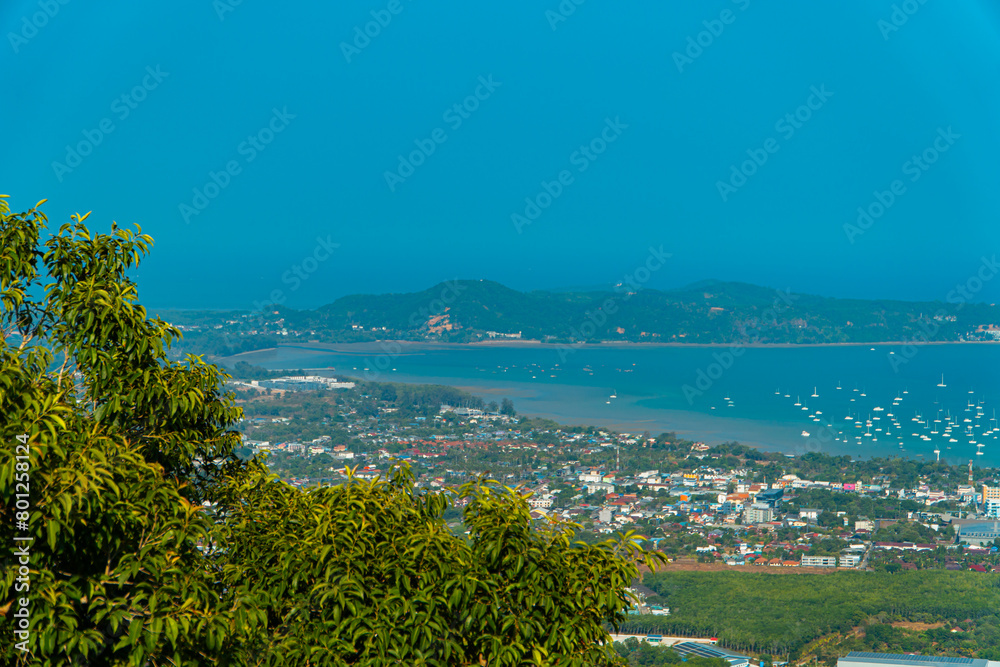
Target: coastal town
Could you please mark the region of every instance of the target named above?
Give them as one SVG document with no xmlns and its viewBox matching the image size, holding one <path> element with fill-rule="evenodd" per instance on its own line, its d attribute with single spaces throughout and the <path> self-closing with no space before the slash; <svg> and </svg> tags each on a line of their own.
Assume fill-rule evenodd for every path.
<svg viewBox="0 0 1000 667">
<path fill-rule="evenodd" d="M 219 0 L 101 4 L 66 0 L 6 1 L 5 155 L 0 202 L 0 450 L 4 549 L 0 562 L 1 667 L 1000 667 L 1000 261 L 997 257 L 1000 95 L 993 91 L 1000 54 L 1000 2 L 584 2 L 437 3 L 402 0 L 289 4 Z"/>
<path fill-rule="evenodd" d="M 242 429 L 245 455 L 266 454 L 273 472 L 298 487 L 384 478 L 393 465 L 410 465 L 418 488 L 442 491 L 481 477 L 496 479 L 525 495 L 533 520 L 574 522 L 579 540 L 596 541 L 632 529 L 677 564 L 742 568 L 847 568 L 891 571 L 925 568 L 997 571 L 1000 566 L 1000 481 L 997 470 L 899 460 L 858 461 L 815 453 L 797 457 L 765 453 L 734 443 L 712 447 L 668 434 L 622 433 L 591 427 L 570 427 L 517 415 L 511 402 L 489 403 L 450 388 L 380 384 L 304 375 L 252 380 L 234 379 L 230 384 L 245 412 Z M 447 518 L 456 533 L 462 532 L 460 500 Z M 653 614 L 666 613 L 651 604 L 635 611 Z"/>
</svg>

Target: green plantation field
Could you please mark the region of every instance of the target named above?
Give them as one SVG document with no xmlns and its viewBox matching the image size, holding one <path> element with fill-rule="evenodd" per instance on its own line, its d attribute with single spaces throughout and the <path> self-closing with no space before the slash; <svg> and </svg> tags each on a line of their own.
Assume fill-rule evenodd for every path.
<svg viewBox="0 0 1000 667">
<path fill-rule="evenodd" d="M 716 572 L 662 572 L 646 575 L 642 583 L 657 593 L 658 600 L 672 611 L 670 616 L 631 617 L 620 632 L 707 636 L 717 636 L 722 644 L 732 649 L 797 657 L 810 642 L 832 633 L 851 634 L 860 626 L 862 635 L 872 637 L 864 648 L 890 648 L 904 639 L 903 635 L 866 629 L 890 620 L 941 621 L 963 626 L 964 633 L 950 633 L 950 629 L 930 630 L 912 640 L 926 651 L 944 650 L 960 640 L 967 651 L 998 651 L 1000 619 L 996 614 L 1000 606 L 1000 575 L 970 572 L 924 570 L 892 574 L 848 571 L 820 577 L 782 576 L 776 573 Z"/>
</svg>

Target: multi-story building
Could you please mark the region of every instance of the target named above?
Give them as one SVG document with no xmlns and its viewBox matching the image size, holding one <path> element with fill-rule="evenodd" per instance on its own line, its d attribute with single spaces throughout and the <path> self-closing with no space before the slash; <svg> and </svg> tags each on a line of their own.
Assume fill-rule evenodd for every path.
<svg viewBox="0 0 1000 667">
<path fill-rule="evenodd" d="M 822 513 L 823 509 L 815 509 L 799 508 L 799 515 L 802 520 L 810 521 L 814 522 L 818 520 L 819 515 Z"/>
<path fill-rule="evenodd" d="M 746 509 L 745 524 L 752 524 L 767 523 L 773 521 L 773 510 L 770 505 L 759 503 L 755 503 Z"/>
<path fill-rule="evenodd" d="M 963 502 L 967 502 L 973 500 L 975 496 L 975 488 L 971 485 L 959 485 L 957 488 L 956 494 Z"/>
<path fill-rule="evenodd" d="M 552 507 L 553 503 L 553 498 L 547 494 L 542 496 L 528 499 L 528 505 L 533 508 L 538 508 L 547 509 Z"/>
<path fill-rule="evenodd" d="M 855 531 L 873 531 L 875 526 L 874 522 L 866 517 L 862 516 L 855 521 Z"/>
<path fill-rule="evenodd" d="M 839 567 L 845 567 L 854 568 L 858 566 L 862 559 L 862 556 L 858 554 L 848 554 L 839 556 Z"/>
<path fill-rule="evenodd" d="M 800 564 L 804 567 L 837 567 L 837 557 L 833 556 L 803 556 Z"/>
<path fill-rule="evenodd" d="M 614 484 L 599 482 L 589 482 L 583 486 L 589 494 L 598 493 L 614 493 L 615 488 Z"/>
<path fill-rule="evenodd" d="M 755 503 L 765 504 L 772 508 L 776 508 L 782 501 L 784 494 L 784 490 L 780 488 L 775 489 L 763 489 L 756 493 L 755 499 Z"/>
<path fill-rule="evenodd" d="M 982 494 L 983 508 L 986 516 L 996 519 L 1000 519 L 1000 487 L 995 488 L 984 485 Z"/>
</svg>

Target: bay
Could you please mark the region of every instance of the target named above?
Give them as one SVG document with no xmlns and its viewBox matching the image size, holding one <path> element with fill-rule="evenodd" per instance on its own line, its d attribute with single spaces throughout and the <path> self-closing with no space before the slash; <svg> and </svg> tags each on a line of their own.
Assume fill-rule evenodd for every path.
<svg viewBox="0 0 1000 667">
<path fill-rule="evenodd" d="M 550 418 L 564 424 L 602 426 L 632 433 L 672 431 L 685 438 L 710 444 L 732 441 L 797 456 L 812 451 L 857 457 L 894 456 L 931 460 L 938 456 L 952 464 L 1000 465 L 1000 429 L 994 412 L 1000 397 L 1000 344 L 937 344 L 909 347 L 882 345 L 871 346 L 715 347 L 632 345 L 553 346 L 536 344 L 470 345 L 382 342 L 361 344 L 286 346 L 239 355 L 222 360 L 227 364 L 240 360 L 270 369 L 312 369 L 366 380 L 442 384 L 464 388 L 489 400 L 511 397 L 519 413 Z"/>
</svg>

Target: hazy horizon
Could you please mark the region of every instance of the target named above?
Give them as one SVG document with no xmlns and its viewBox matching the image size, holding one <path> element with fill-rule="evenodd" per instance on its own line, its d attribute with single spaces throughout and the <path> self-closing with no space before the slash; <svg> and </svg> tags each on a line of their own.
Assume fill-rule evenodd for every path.
<svg viewBox="0 0 1000 667">
<path fill-rule="evenodd" d="M 579 285 L 612 285 L 641 264 L 652 246 L 671 256 L 644 286 L 666 290 L 705 279 L 746 282 L 824 296 L 934 300 L 970 278 L 997 247 L 1000 92 L 991 84 L 1000 68 L 1000 7 L 986 1 L 955 4 L 879 0 L 859 6 L 780 4 L 726 0 L 680 6 L 642 2 L 626 7 L 552 0 L 535 6 L 436 6 L 402 0 L 281 9 L 226 1 L 177 6 L 56 4 L 56 14 L 40 17 L 38 0 L 17 0 L 0 6 L 5 38 L 0 54 L 0 80 L 11 99 L 30 100 L 0 108 L 7 149 L 0 179 L 15 211 L 44 198 L 53 229 L 68 221 L 70 213 L 93 211 L 87 223 L 97 231 L 139 223 L 157 244 L 136 275 L 143 303 L 153 307 L 247 308 L 281 288 L 291 308 L 312 308 L 348 294 L 398 292 L 455 278 L 490 279 L 521 291 Z M 995 302 L 1000 285 L 986 282 L 975 298 Z M 301 265 L 306 279 L 285 279 Z"/>
<path fill-rule="evenodd" d="M 480 279 L 458 277 L 423 286 L 380 292 L 370 292 L 362 291 L 344 294 L 316 304 L 299 306 L 288 306 L 298 310 L 314 310 L 346 296 L 365 295 L 383 296 L 383 295 L 419 293 L 453 281 L 472 281 Z M 200 311 L 223 311 L 242 310 L 251 311 L 255 309 L 253 304 L 228 306 L 198 307 L 150 304 L 141 298 L 142 293 L 140 284 L 140 301 L 149 309 L 157 311 L 179 310 Z M 536 292 L 569 293 L 613 291 L 613 285 L 593 285 L 529 289 L 516 291 L 524 293 Z M 853 299 L 879 301 L 888 300 L 910 302 L 925 302 L 935 301 L 946 302 L 944 298 L 932 299 L 902 299 L 875 296 L 869 297 L 839 296 L 835 294 L 797 293 L 793 291 L 789 293 L 840 299 Z M 742 281 L 718 281 L 712 278 L 674 286 L 642 288 L 656 291 L 667 292 L 684 290 L 704 282 L 734 283 L 753 284 Z M 755 285 L 759 287 L 786 291 L 785 287 L 773 285 Z M 974 298 L 968 300 L 968 303 L 981 303 L 982 299 Z M 503 285 L 511 289 L 510 285 Z"/>
</svg>

